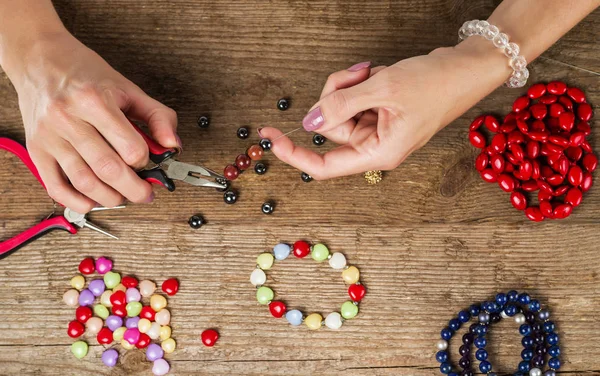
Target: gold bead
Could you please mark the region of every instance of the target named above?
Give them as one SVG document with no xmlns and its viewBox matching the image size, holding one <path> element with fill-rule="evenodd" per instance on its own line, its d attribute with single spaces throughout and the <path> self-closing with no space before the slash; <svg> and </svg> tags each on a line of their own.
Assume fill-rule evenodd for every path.
<svg viewBox="0 0 600 376">
<path fill-rule="evenodd" d="M 382 181 L 383 174 L 382 171 L 378 170 L 374 170 L 372 171 L 368 171 L 364 173 L 364 177 L 368 184 L 374 185 L 377 184 Z"/>
</svg>

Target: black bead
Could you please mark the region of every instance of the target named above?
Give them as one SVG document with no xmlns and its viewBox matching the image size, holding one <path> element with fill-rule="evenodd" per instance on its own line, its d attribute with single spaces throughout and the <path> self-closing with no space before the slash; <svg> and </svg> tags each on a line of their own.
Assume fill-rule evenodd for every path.
<svg viewBox="0 0 600 376">
<path fill-rule="evenodd" d="M 536 322 L 536 315 L 532 312 L 527 312 L 525 313 L 526 321 L 531 324 L 532 324 Z"/>
<path fill-rule="evenodd" d="M 312 181 L 313 179 L 310 175 L 304 172 L 302 172 L 301 177 L 303 181 L 307 183 Z"/>
<path fill-rule="evenodd" d="M 473 324 L 471 324 L 469 328 L 469 332 L 471 333 L 475 333 L 479 325 L 480 324 L 475 323 Z"/>
<path fill-rule="evenodd" d="M 474 340 L 475 337 L 473 333 L 467 333 L 463 335 L 462 340 L 463 344 L 467 345 L 467 346 L 472 344 Z"/>
<path fill-rule="evenodd" d="M 245 127 L 240 127 L 239 129 L 238 127 L 237 134 L 238 138 L 243 139 L 244 139 L 248 138 L 249 134 L 249 130 Z"/>
<path fill-rule="evenodd" d="M 270 140 L 265 138 L 264 138 L 260 140 L 259 144 L 261 148 L 265 151 L 269 151 L 271 148 L 272 144 Z"/>
<path fill-rule="evenodd" d="M 191 216 L 188 222 L 191 228 L 196 229 L 200 228 L 205 222 L 202 216 L 198 215 L 194 215 L 192 216 Z"/>
<path fill-rule="evenodd" d="M 542 345 L 538 346 L 536 346 L 535 351 L 535 353 L 539 355 L 543 355 L 547 353 L 547 349 L 546 346 Z"/>
<path fill-rule="evenodd" d="M 540 368 L 545 365 L 545 362 L 544 355 L 538 355 L 534 357 L 531 362 L 534 367 L 536 367 Z"/>
<path fill-rule="evenodd" d="M 491 313 L 490 315 L 490 319 L 491 323 L 495 324 L 496 323 L 500 322 L 502 318 L 501 318 L 500 314 L 496 313 Z"/>
<path fill-rule="evenodd" d="M 234 204 L 237 200 L 237 196 L 236 192 L 232 191 L 228 191 L 224 193 L 224 199 L 225 203 L 230 204 Z"/>
<path fill-rule="evenodd" d="M 255 170 L 256 174 L 261 175 L 265 174 L 267 171 L 267 167 L 265 164 L 261 163 L 256 163 L 254 167 L 254 172 Z"/>
<path fill-rule="evenodd" d="M 459 349 L 459 354 L 462 356 L 466 356 L 464 355 L 470 354 L 471 351 L 469 346 L 467 345 L 461 345 Z"/>
<path fill-rule="evenodd" d="M 542 328 L 541 324 L 537 323 L 536 323 L 532 325 L 531 324 L 531 328 L 534 333 L 537 333 L 542 332 Z"/>
<path fill-rule="evenodd" d="M 215 188 L 220 192 L 224 192 L 228 191 L 230 186 L 230 182 L 226 179 L 224 178 L 222 179 L 219 178 L 215 179 L 216 182 L 225 186 L 224 188 Z"/>
<path fill-rule="evenodd" d="M 545 335 L 542 333 L 535 333 L 533 337 L 536 344 L 540 345 L 545 343 Z"/>
<path fill-rule="evenodd" d="M 205 116 L 200 116 L 197 121 L 198 126 L 201 128 L 208 128 L 208 127 L 210 123 L 209 118 Z"/>
<path fill-rule="evenodd" d="M 277 103 L 277 108 L 282 111 L 283 111 L 287 110 L 290 106 L 290 102 L 288 99 L 284 98 L 280 99 L 279 99 Z"/>
<path fill-rule="evenodd" d="M 464 370 L 461 374 L 461 376 L 474 376 L 474 374 L 471 369 L 468 369 Z"/>
<path fill-rule="evenodd" d="M 327 139 L 323 136 L 319 134 L 315 134 L 313 137 L 313 144 L 320 146 L 324 144 L 326 140 Z"/>
<path fill-rule="evenodd" d="M 273 203 L 269 202 L 265 202 L 262 206 L 262 212 L 265 214 L 272 214 L 274 210 L 275 205 Z"/>
</svg>

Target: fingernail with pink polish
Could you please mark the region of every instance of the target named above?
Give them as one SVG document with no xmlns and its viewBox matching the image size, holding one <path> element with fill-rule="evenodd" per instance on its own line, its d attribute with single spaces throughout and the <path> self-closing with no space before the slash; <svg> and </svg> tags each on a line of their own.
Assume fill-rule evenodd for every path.
<svg viewBox="0 0 600 376">
<path fill-rule="evenodd" d="M 145 203 L 152 203 L 154 201 L 155 195 L 153 191 L 150 196 L 146 199 Z"/>
<path fill-rule="evenodd" d="M 308 113 L 303 120 L 303 128 L 307 131 L 311 132 L 316 130 L 320 128 L 324 123 L 324 117 L 319 106 Z"/>
<path fill-rule="evenodd" d="M 176 139 L 179 146 L 179 148 L 182 152 L 183 151 L 182 140 L 181 142 L 180 136 L 176 134 Z"/>
<path fill-rule="evenodd" d="M 371 67 L 371 62 L 369 61 L 365 62 L 363 62 L 356 64 L 349 68 L 347 70 L 351 72 L 357 72 L 364 69 Z"/>
<path fill-rule="evenodd" d="M 264 137 L 261 132 L 262 128 L 263 129 L 262 127 L 257 129 L 257 134 L 258 132 L 259 137 L 264 138 Z"/>
</svg>

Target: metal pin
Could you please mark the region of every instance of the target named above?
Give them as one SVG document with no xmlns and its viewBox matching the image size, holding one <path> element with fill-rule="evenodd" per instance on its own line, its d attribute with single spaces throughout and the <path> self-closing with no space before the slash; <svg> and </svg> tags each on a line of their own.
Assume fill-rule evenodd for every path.
<svg viewBox="0 0 600 376">
<path fill-rule="evenodd" d="M 281 138 L 297 131 L 304 128 L 300 127 L 299 127 L 293 130 L 283 134 L 279 136 L 273 140 L 271 141 L 273 142 Z"/>
<path fill-rule="evenodd" d="M 86 221 L 83 225 L 83 226 L 98 232 L 103 234 L 107 236 L 116 240 L 119 238 L 111 234 L 97 226 L 93 224 L 88 221 Z"/>
<path fill-rule="evenodd" d="M 127 207 L 124 205 L 120 205 L 122 206 L 111 207 L 113 208 L 103 207 L 96 207 L 91 209 L 92 212 L 96 211 L 100 211 L 116 209 L 123 209 Z"/>
</svg>

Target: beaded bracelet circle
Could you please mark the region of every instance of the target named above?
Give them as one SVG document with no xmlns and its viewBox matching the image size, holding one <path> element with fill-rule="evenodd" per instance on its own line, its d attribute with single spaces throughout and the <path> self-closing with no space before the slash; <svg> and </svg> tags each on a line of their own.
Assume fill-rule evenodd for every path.
<svg viewBox="0 0 600 376">
<path fill-rule="evenodd" d="M 360 282 L 360 271 L 354 266 L 348 265 L 346 258 L 342 253 L 338 252 L 331 254 L 328 248 L 323 244 L 316 244 L 312 246 L 304 241 L 297 241 L 291 246 L 284 243 L 277 244 L 273 249 L 272 253 L 267 252 L 260 254 L 257 258 L 257 268 L 251 273 L 250 282 L 257 288 L 256 298 L 259 303 L 268 306 L 273 317 L 280 318 L 284 316 L 292 326 L 298 326 L 304 323 L 310 330 L 317 330 L 324 325 L 331 329 L 339 329 L 344 321 L 356 317 L 359 310 L 358 305 L 366 293 L 366 288 Z M 330 312 L 325 319 L 318 312 L 307 315 L 296 309 L 289 310 L 285 303 L 279 300 L 274 300 L 275 294 L 272 289 L 264 285 L 267 279 L 265 271 L 270 270 L 276 260 L 280 261 L 284 260 L 292 253 L 298 258 L 303 258 L 310 254 L 312 259 L 318 262 L 328 261 L 330 266 L 335 270 L 342 270 L 342 278 L 349 287 L 347 292 L 351 300 L 344 302 L 339 312 Z"/>
</svg>

